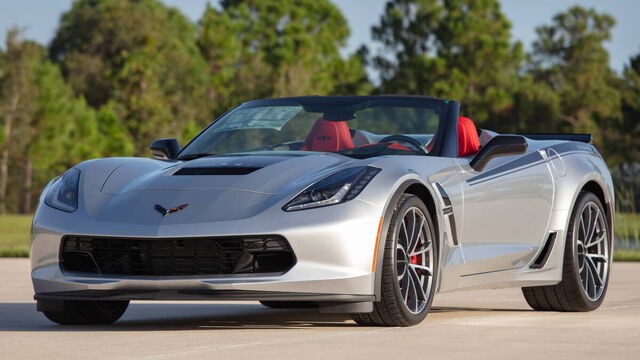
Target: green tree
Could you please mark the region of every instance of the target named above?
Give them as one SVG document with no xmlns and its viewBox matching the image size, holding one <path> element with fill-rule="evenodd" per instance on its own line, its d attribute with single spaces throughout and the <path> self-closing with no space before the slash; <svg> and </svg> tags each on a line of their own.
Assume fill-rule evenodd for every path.
<svg viewBox="0 0 640 360">
<path fill-rule="evenodd" d="M 368 63 L 368 48 L 362 45 L 356 52 L 344 60 L 341 59 L 335 62 L 331 74 L 334 82 L 331 94 L 336 95 L 368 95 L 373 91 L 373 87 L 366 70 Z"/>
<path fill-rule="evenodd" d="M 616 207 L 618 211 L 627 212 L 637 212 L 640 208 L 640 83 L 640 52 L 630 58 L 629 62 L 625 67 L 622 78 L 616 83 L 621 95 L 621 115 L 608 121 L 605 128 L 604 145 L 607 151 L 606 159 L 610 166 L 615 185 Z"/>
<path fill-rule="evenodd" d="M 389 0 L 378 25 L 373 27 L 373 37 L 383 45 L 385 54 L 374 57 L 374 64 L 381 74 L 382 80 L 380 91 L 387 93 L 402 93 L 432 95 L 460 100 L 464 107 L 463 111 L 482 124 L 490 119 L 499 119 L 510 114 L 513 101 L 512 94 L 517 87 L 518 72 L 523 57 L 520 43 L 511 43 L 509 22 L 501 11 L 497 0 L 455 0 L 451 1 L 437 0 Z"/>
<path fill-rule="evenodd" d="M 2 121 L 2 151 L 0 155 L 0 214 L 8 211 L 8 188 L 11 179 L 10 166 L 14 162 L 13 158 L 21 154 L 15 143 L 20 137 L 16 135 L 30 131 L 28 124 L 31 120 L 35 111 L 34 101 L 35 87 L 34 67 L 38 56 L 38 45 L 31 43 L 25 43 L 20 36 L 19 29 L 12 29 L 7 34 L 5 47 L 6 51 L 1 55 L 0 74 L 0 114 Z"/>
<path fill-rule="evenodd" d="M 534 43 L 530 67 L 530 71 L 537 82 L 546 84 L 559 97 L 559 117 L 561 121 L 555 124 L 554 128 L 559 131 L 590 132 L 595 135 L 597 144 L 602 142 L 601 129 L 608 119 L 619 116 L 620 100 L 619 93 L 615 86 L 615 75 L 608 66 L 608 53 L 604 47 L 604 42 L 610 40 L 610 32 L 616 21 L 609 15 L 597 13 L 594 9 L 585 9 L 579 6 L 574 6 L 567 11 L 556 15 L 550 25 L 539 26 L 536 30 L 538 38 Z"/>
<path fill-rule="evenodd" d="M 228 107 L 253 98 L 319 94 L 367 93 L 370 87 L 361 56 L 357 53 L 343 60 L 340 50 L 349 35 L 347 22 L 337 7 L 327 0 L 285 0 L 276 2 L 265 0 L 222 0 L 220 10 L 208 5 L 201 20 L 198 44 L 209 65 L 209 98 L 217 104 L 214 111 L 218 114 Z"/>
<path fill-rule="evenodd" d="M 543 82 L 536 81 L 534 77 L 530 74 L 526 74 L 519 79 L 518 85 L 514 93 L 513 115 L 511 119 L 504 119 L 505 124 L 500 127 L 502 131 L 508 131 L 514 133 L 528 132 L 533 133 L 547 133 L 557 131 L 558 119 L 561 113 L 559 96 L 550 85 Z"/>
<path fill-rule="evenodd" d="M 332 89 L 328 72 L 333 62 L 340 58 L 339 48 L 344 45 L 349 35 L 349 29 L 346 20 L 337 7 L 328 0 L 287 0 L 275 2 L 266 0 L 222 0 L 221 4 L 225 13 L 236 23 L 238 30 L 237 34 L 243 49 L 249 56 L 259 53 L 263 55 L 263 60 L 277 72 L 279 82 L 275 84 L 275 92 L 286 93 L 292 91 L 313 91 L 326 92 Z"/>
<path fill-rule="evenodd" d="M 604 144 L 608 149 L 611 158 L 607 158 L 610 164 L 616 165 L 620 163 L 632 163 L 640 161 L 640 53 L 631 58 L 623 73 L 623 77 L 619 83 L 619 87 L 621 94 L 621 116 L 610 120 L 607 124 L 605 131 L 606 135 L 604 139 Z"/>
<path fill-rule="evenodd" d="M 22 39 L 18 31 L 9 31 L 7 38 L 6 52 L 2 56 L 0 80 L 0 116 L 4 132 L 1 163 L 0 207 L 13 212 L 19 211 L 29 213 L 35 200 L 33 194 L 35 189 L 41 189 L 47 181 L 67 168 L 88 158 L 97 157 L 104 153 L 101 143 L 102 137 L 98 136 L 98 125 L 94 111 L 88 107 L 83 99 L 75 96 L 69 86 L 65 83 L 58 67 L 48 60 L 45 49 L 39 45 Z M 8 193 L 7 186 L 13 190 Z"/>
<path fill-rule="evenodd" d="M 197 42 L 201 52 L 208 65 L 208 75 L 207 98 L 212 102 L 211 107 L 212 114 L 219 114 L 232 105 L 238 95 L 236 89 L 248 83 L 237 83 L 238 73 L 241 69 L 239 65 L 242 53 L 242 47 L 240 39 L 235 35 L 240 29 L 239 24 L 231 19 L 226 12 L 217 10 L 208 3 L 199 23 L 199 30 Z"/>
<path fill-rule="evenodd" d="M 53 59 L 61 64 L 63 72 L 75 91 L 85 96 L 89 104 L 96 108 L 107 105 L 121 121 L 135 145 L 136 155 L 148 154 L 148 144 L 156 137 L 178 135 L 189 122 L 204 123 L 207 117 L 204 98 L 206 71 L 206 66 L 196 44 L 196 28 L 176 9 L 167 7 L 155 0 L 81 0 L 73 3 L 72 8 L 62 16 L 58 31 L 50 46 L 50 53 Z"/>
</svg>

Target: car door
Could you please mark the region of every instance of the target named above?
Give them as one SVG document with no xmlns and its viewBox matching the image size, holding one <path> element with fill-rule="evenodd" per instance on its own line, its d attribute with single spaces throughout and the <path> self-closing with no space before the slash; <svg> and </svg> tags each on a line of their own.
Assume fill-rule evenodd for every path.
<svg viewBox="0 0 640 360">
<path fill-rule="evenodd" d="M 535 150 L 526 154 L 492 159 L 482 171 L 475 171 L 469 164 L 471 158 L 458 158 L 463 196 L 463 213 L 461 217 L 460 241 L 465 260 L 463 272 L 467 275 L 522 267 L 530 262 L 548 235 L 546 232 L 553 204 L 554 183 L 546 157 L 540 152 Z"/>
</svg>

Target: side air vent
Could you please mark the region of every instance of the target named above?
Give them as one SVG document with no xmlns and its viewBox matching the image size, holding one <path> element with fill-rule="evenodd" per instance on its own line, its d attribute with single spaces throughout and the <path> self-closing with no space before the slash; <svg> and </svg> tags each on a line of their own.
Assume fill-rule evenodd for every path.
<svg viewBox="0 0 640 360">
<path fill-rule="evenodd" d="M 186 167 L 181 169 L 172 175 L 244 175 L 249 174 L 255 171 L 260 169 L 260 167 Z"/>
<path fill-rule="evenodd" d="M 547 261 L 553 247 L 557 234 L 556 232 L 551 232 L 548 237 L 542 249 L 535 260 L 531 265 L 530 268 L 535 269 L 540 269 L 544 267 Z"/>
</svg>

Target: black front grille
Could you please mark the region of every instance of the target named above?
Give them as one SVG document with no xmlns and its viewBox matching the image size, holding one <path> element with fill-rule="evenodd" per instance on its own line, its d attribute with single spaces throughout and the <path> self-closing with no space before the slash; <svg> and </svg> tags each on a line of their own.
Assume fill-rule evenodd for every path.
<svg viewBox="0 0 640 360">
<path fill-rule="evenodd" d="M 62 240 L 61 263 L 65 270 L 105 274 L 126 275 L 177 276 L 184 275 L 216 275 L 242 273 L 263 273 L 284 272 L 293 266 L 295 259 L 286 240 L 277 236 L 205 238 L 154 238 L 150 239 L 67 236 Z"/>
</svg>

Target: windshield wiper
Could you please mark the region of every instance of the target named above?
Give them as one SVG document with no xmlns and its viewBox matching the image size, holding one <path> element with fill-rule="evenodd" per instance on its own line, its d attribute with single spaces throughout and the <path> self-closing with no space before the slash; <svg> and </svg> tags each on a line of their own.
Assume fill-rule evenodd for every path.
<svg viewBox="0 0 640 360">
<path fill-rule="evenodd" d="M 197 153 L 195 154 L 188 154 L 178 157 L 177 160 L 182 160 L 187 161 L 196 159 L 209 156 L 213 156 L 215 154 L 205 153 Z"/>
</svg>

